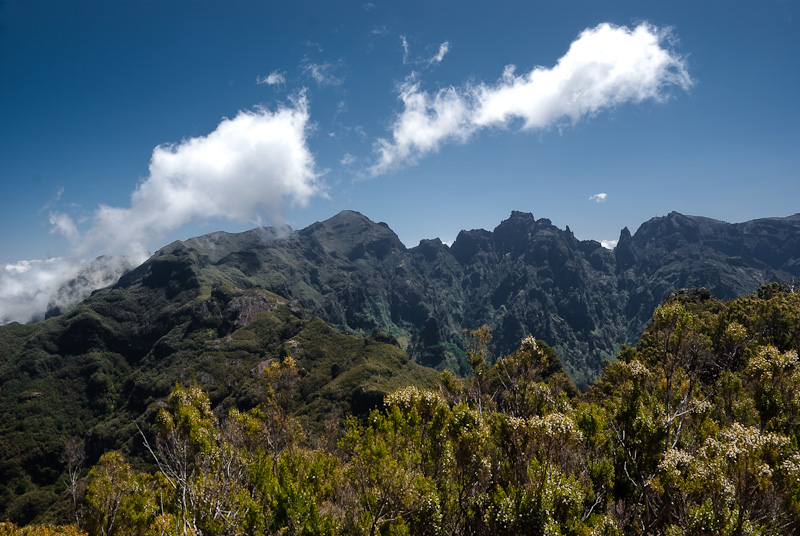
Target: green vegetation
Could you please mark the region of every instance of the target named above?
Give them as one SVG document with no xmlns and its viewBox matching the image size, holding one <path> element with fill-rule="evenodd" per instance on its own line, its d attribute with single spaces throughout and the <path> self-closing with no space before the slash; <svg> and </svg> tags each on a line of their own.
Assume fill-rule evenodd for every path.
<svg viewBox="0 0 800 536">
<path fill-rule="evenodd" d="M 177 384 L 201 384 L 212 405 L 223 414 L 233 408 L 248 411 L 268 401 L 265 379 L 274 365 L 293 355 L 297 373 L 293 381 L 276 389 L 275 395 L 309 432 L 318 435 L 344 414 L 362 414 L 381 402 L 385 394 L 408 384 L 433 387 L 439 378 L 435 371 L 412 363 L 392 338 L 376 330 L 366 338 L 339 333 L 318 319 L 308 318 L 298 304 L 259 289 L 239 290 L 224 285 L 205 290 L 184 281 L 187 290 L 176 292 L 175 273 L 158 284 L 153 274 L 164 270 L 157 268 L 131 274 L 148 282 L 103 291 L 69 313 L 31 326 L 10 325 L 0 328 L 4 350 L 0 358 L 0 519 L 23 525 L 33 522 L 62 523 L 73 518 L 70 493 L 65 493 L 65 483 L 74 481 L 64 456 L 71 438 L 82 438 L 87 466 L 94 465 L 105 452 L 119 449 L 141 466 L 148 462 L 136 428 L 152 422 L 161 402 Z M 169 264 L 168 254 L 158 261 Z"/>
<path fill-rule="evenodd" d="M 463 379 L 444 371 L 435 385 L 408 384 L 385 394 L 381 405 L 357 416 L 337 405 L 322 421 L 310 419 L 299 399 L 342 395 L 335 381 L 322 383 L 318 371 L 300 372 L 310 363 L 282 342 L 283 356 L 266 362 L 252 381 L 261 389 L 249 408 L 214 400 L 195 380 L 175 387 L 131 433 L 151 466 L 134 456 L 111 449 L 75 481 L 80 500 L 69 504 L 76 521 L 70 530 L 99 534 L 603 534 L 724 535 L 800 533 L 800 296 L 785 286 L 772 284 L 741 298 L 723 303 L 701 289 L 679 292 L 658 308 L 636 347 L 622 347 L 615 362 L 606 364 L 603 376 L 586 394 L 579 394 L 551 348 L 529 335 L 514 352 L 493 362 L 489 354 L 491 335 L 486 327 L 473 331 L 466 346 L 471 375 Z M 336 332 L 313 320 L 306 337 L 291 337 L 304 352 L 319 351 L 315 344 Z M 339 341 L 369 349 L 392 339 L 377 332 L 372 338 Z M 364 385 L 377 394 L 386 375 L 379 364 Z M 245 331 L 227 342 L 234 353 L 252 343 Z M 68 475 L 80 456 L 65 456 Z M 368 350 L 357 358 L 368 364 L 374 357 Z M 270 332 L 266 321 L 253 334 Z"/>
</svg>

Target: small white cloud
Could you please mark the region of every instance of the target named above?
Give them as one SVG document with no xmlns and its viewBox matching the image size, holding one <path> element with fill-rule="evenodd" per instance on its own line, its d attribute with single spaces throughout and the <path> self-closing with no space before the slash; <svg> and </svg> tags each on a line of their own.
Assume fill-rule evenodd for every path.
<svg viewBox="0 0 800 536">
<path fill-rule="evenodd" d="M 340 115 L 347 112 L 348 110 L 348 106 L 346 102 L 344 101 L 339 101 L 337 104 L 333 119 L 336 121 Z"/>
<path fill-rule="evenodd" d="M 340 161 L 340 164 L 344 166 L 348 166 L 353 164 L 357 161 L 356 157 L 349 153 L 345 153 Z"/>
<path fill-rule="evenodd" d="M 429 63 L 432 64 L 437 63 L 441 63 L 444 57 L 448 52 L 450 48 L 450 43 L 446 41 L 441 44 L 438 51 L 436 55 L 429 59 Z"/>
<path fill-rule="evenodd" d="M 607 249 L 612 250 L 617 246 L 618 240 L 601 240 L 600 242 L 601 246 Z"/>
<path fill-rule="evenodd" d="M 276 70 L 265 77 L 263 76 L 257 76 L 257 84 L 272 85 L 282 85 L 286 82 L 284 74 Z"/>
<path fill-rule="evenodd" d="M 48 201 L 39 209 L 39 213 L 48 212 L 52 212 L 52 207 L 58 205 L 63 194 L 65 190 L 63 186 L 60 186 L 57 190 L 53 198 Z"/>
<path fill-rule="evenodd" d="M 607 193 L 598 193 L 589 197 L 589 200 L 594 201 L 598 203 L 601 203 L 605 201 L 607 197 Z"/>
<path fill-rule="evenodd" d="M 379 139 L 375 146 L 377 161 L 370 170 L 374 176 L 406 163 L 413 163 L 421 156 L 438 150 L 441 145 L 452 142 L 464 142 L 476 131 L 486 128 L 507 128 L 514 120 L 522 119 L 523 129 L 542 129 L 577 122 L 581 119 L 628 102 L 638 103 L 648 99 L 659 101 L 666 99 L 670 88 L 675 87 L 688 90 L 692 84 L 684 58 L 662 45 L 671 43 L 669 34 L 647 23 L 632 29 L 604 23 L 593 28 L 584 30 L 552 68 L 537 67 L 525 74 L 516 75 L 514 66 L 507 66 L 496 83 L 443 89 L 431 94 L 421 89 L 411 78 L 399 86 L 398 91 L 403 108 L 393 120 L 391 139 Z M 407 60 L 408 43 L 403 37 L 404 64 Z"/>
<path fill-rule="evenodd" d="M 403 55 L 402 62 L 405 66 L 409 61 L 409 45 L 405 36 L 401 34 L 400 39 L 401 37 L 401 42 L 403 49 Z"/>
<path fill-rule="evenodd" d="M 58 233 L 63 235 L 72 244 L 76 243 L 79 238 L 79 233 L 78 228 L 73 219 L 69 215 L 58 212 L 50 212 L 49 217 L 49 221 L 52 226 L 50 233 Z"/>
<path fill-rule="evenodd" d="M 339 65 L 326 62 L 321 64 L 308 61 L 304 61 L 302 66 L 303 72 L 309 75 L 319 86 L 332 86 L 341 85 L 344 81 L 344 79 L 336 75 L 335 71 L 341 67 Z"/>
<path fill-rule="evenodd" d="M 437 53 L 428 58 L 419 58 L 421 57 L 412 58 L 409 44 L 406 36 L 402 35 L 400 36 L 403 53 L 402 63 L 405 65 L 417 65 L 427 67 L 441 62 L 450 49 L 450 43 L 447 41 L 443 42 L 439 47 Z"/>
<path fill-rule="evenodd" d="M 310 40 L 306 40 L 304 43 L 306 47 L 313 48 L 317 49 L 318 53 L 319 51 L 320 53 L 324 51 L 323 47 L 318 43 L 314 42 Z"/>
</svg>

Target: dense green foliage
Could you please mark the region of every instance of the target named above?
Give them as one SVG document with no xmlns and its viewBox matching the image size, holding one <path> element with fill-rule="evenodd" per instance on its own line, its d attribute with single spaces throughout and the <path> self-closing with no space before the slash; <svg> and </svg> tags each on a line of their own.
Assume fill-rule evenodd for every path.
<svg viewBox="0 0 800 536">
<path fill-rule="evenodd" d="M 385 396 L 383 407 L 329 424 L 321 435 L 310 432 L 290 413 L 287 394 L 297 389 L 298 365 L 290 355 L 270 363 L 261 379 L 266 396 L 251 410 L 215 407 L 198 385 L 175 386 L 152 420 L 137 433 L 157 465 L 151 470 L 134 469 L 132 461 L 116 451 L 106 452 L 83 480 L 85 487 L 77 521 L 90 534 L 579 534 L 800 534 L 800 295 L 774 283 L 755 294 L 725 303 L 712 298 L 707 291 L 678 292 L 655 312 L 651 323 L 635 348 L 623 348 L 588 394 L 579 395 L 549 347 L 529 335 L 515 351 L 491 364 L 488 327 L 474 331 L 467 347 L 472 376 L 463 380 L 445 372 L 436 388 L 404 387 Z"/>
<path fill-rule="evenodd" d="M 72 501 L 63 491 L 74 476 L 65 471 L 67 446 L 70 438 L 79 437 L 85 445 L 86 464 L 94 464 L 105 451 L 119 449 L 140 461 L 146 458 L 134 423 L 151 422 L 162 398 L 167 397 L 176 383 L 201 385 L 214 406 L 225 412 L 232 407 L 248 411 L 268 399 L 264 380 L 273 365 L 291 354 L 296 362 L 297 378 L 275 392 L 283 407 L 295 414 L 308 431 L 318 434 L 345 414 L 362 414 L 381 402 L 386 393 L 408 384 L 432 387 L 437 383 L 437 372 L 411 362 L 393 339 L 377 330 L 365 338 L 342 334 L 318 319 L 308 318 L 297 304 L 259 289 L 245 291 L 201 281 L 183 280 L 172 271 L 159 282 L 155 276 L 162 268 L 132 274 L 147 283 L 101 292 L 69 313 L 31 326 L 12 325 L 1 327 L 6 352 L 0 357 L 0 517 L 23 525 L 34 520 L 56 522 L 69 521 Z M 168 267 L 175 258 L 164 254 L 158 261 Z"/>
</svg>

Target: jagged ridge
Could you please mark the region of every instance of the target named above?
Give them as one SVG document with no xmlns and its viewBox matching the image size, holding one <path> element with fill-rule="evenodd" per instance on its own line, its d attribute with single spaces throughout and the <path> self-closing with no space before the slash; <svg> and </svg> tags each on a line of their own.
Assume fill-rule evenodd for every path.
<svg viewBox="0 0 800 536">
<path fill-rule="evenodd" d="M 515 212 L 492 231 L 480 230 L 462 231 L 450 248 L 437 239 L 421 241 L 417 247 L 406 248 L 386 223 L 375 223 L 357 212 L 346 211 L 299 231 L 283 228 L 256 229 L 239 234 L 217 233 L 169 245 L 119 284 L 129 285 L 137 273 L 149 273 L 149 277 L 165 277 L 181 269 L 161 267 L 161 257 L 168 254 L 195 271 L 198 285 L 231 284 L 240 288 L 260 287 L 298 301 L 310 312 L 342 330 L 365 334 L 378 327 L 398 338 L 414 360 L 430 366 L 463 370 L 462 331 L 474 329 L 485 323 L 492 329 L 496 354 L 504 354 L 517 346 L 520 339 L 530 332 L 555 347 L 578 384 L 585 387 L 598 375 L 604 359 L 612 357 L 619 345 L 637 340 L 654 309 L 675 289 L 690 286 L 705 287 L 724 300 L 740 296 L 772 281 L 790 282 L 800 274 L 800 215 L 734 224 L 675 213 L 646 222 L 633 235 L 623 228 L 617 248 L 610 252 L 595 241 L 578 241 L 569 229 L 558 229 L 547 219 L 536 220 L 531 213 Z"/>
</svg>

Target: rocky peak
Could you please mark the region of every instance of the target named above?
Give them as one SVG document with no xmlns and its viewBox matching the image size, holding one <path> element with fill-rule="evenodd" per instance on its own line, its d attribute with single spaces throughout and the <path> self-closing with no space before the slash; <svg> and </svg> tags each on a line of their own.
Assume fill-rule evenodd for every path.
<svg viewBox="0 0 800 536">
<path fill-rule="evenodd" d="M 494 244 L 492 240 L 492 232 L 481 229 L 467 231 L 463 230 L 459 232 L 456 239 L 450 249 L 451 252 L 461 265 L 465 265 L 470 264 L 477 256 L 490 256 L 494 254 Z"/>
<path fill-rule="evenodd" d="M 528 245 L 531 239 L 531 235 L 535 232 L 536 221 L 531 213 L 513 211 L 508 219 L 503 221 L 494 229 L 493 238 L 496 248 L 499 254 L 503 254 L 510 253 L 515 256 L 521 255 L 528 249 Z"/>
<path fill-rule="evenodd" d="M 449 253 L 449 248 L 440 241 L 439 237 L 434 239 L 422 239 L 417 247 L 411 249 L 411 253 L 419 253 L 424 257 L 426 261 L 430 262 L 434 261 L 437 257 Z"/>
<path fill-rule="evenodd" d="M 385 224 L 376 223 L 365 216 L 355 211 L 345 210 L 327 220 L 313 224 L 299 232 L 305 237 L 325 245 L 326 250 L 354 259 L 370 253 L 382 259 L 392 251 L 406 251 L 405 247 L 395 233 Z"/>
<path fill-rule="evenodd" d="M 615 247 L 613 252 L 616 260 L 616 267 L 618 272 L 627 269 L 636 263 L 636 257 L 632 245 L 632 236 L 628 227 L 624 227 L 621 231 L 617 244 Z"/>
</svg>

